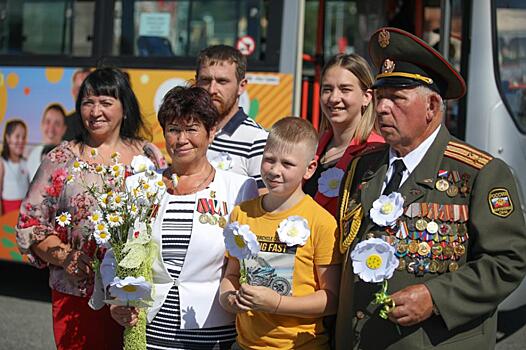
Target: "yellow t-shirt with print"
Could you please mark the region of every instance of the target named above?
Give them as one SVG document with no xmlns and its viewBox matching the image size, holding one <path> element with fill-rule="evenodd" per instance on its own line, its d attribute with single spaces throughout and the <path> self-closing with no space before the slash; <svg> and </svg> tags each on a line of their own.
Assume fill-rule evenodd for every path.
<svg viewBox="0 0 526 350">
<path fill-rule="evenodd" d="M 307 195 L 289 210 L 278 213 L 270 213 L 265 211 L 262 206 L 262 196 L 252 200 L 244 202 L 232 210 L 230 221 L 249 225 L 251 230 L 255 233 L 261 246 L 270 246 L 274 242 L 279 242 L 277 231 L 278 225 L 284 220 L 291 216 L 300 216 L 306 219 L 311 233 L 304 245 L 297 248 L 294 258 L 294 268 L 292 274 L 292 296 L 302 296 L 309 295 L 320 289 L 317 279 L 315 266 L 341 264 L 341 256 L 338 248 L 337 225 L 333 216 L 313 200 L 311 196 Z M 323 318 L 304 318 L 278 315 L 256 311 L 237 314 L 236 325 L 238 334 L 237 342 L 243 349 L 329 349 L 329 340 L 322 323 Z"/>
</svg>

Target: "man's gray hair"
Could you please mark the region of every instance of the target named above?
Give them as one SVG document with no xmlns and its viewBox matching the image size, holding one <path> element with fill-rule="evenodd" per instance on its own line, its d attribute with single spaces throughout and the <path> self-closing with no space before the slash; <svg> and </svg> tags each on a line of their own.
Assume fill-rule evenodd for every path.
<svg viewBox="0 0 526 350">
<path fill-rule="evenodd" d="M 440 111 L 443 115 L 444 114 L 446 110 L 446 101 L 441 97 L 439 93 L 433 90 L 428 87 L 423 85 L 419 85 L 416 89 L 417 91 L 421 96 L 426 97 L 432 94 L 434 94 L 439 98 L 440 104 Z"/>
</svg>

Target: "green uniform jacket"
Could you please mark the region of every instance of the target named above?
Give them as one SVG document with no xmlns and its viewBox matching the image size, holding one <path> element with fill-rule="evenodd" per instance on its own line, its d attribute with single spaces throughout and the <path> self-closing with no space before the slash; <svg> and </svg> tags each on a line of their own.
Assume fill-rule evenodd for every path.
<svg viewBox="0 0 526 350">
<path fill-rule="evenodd" d="M 339 224 L 343 242 L 350 232 L 355 215 L 349 215 L 362 204 L 363 213 L 355 238 L 346 251 L 343 265 L 335 341 L 337 349 L 424 349 L 436 347 L 442 349 L 494 349 L 496 337 L 496 309 L 499 303 L 519 285 L 526 271 L 526 228 L 515 181 L 506 164 L 452 137 L 443 125 L 435 140 L 420 163 L 398 191 L 403 195 L 405 209 L 412 203 L 435 203 L 440 208 L 468 208 L 467 221 L 463 223 L 449 214 L 433 221 L 467 229 L 459 254 L 448 260 L 442 254 L 438 260 L 447 270 L 431 272 L 427 270 L 434 257 L 430 252 L 427 259 L 418 253 L 400 257 L 408 263 L 419 259 L 425 273 L 416 273 L 406 267 L 400 266 L 389 281 L 389 294 L 410 285 L 423 283 L 428 287 L 440 315 L 434 315 L 417 326 L 397 328 L 393 323 L 378 316 L 379 306 L 372 303 L 374 293 L 380 290 L 380 284 L 366 283 L 354 275 L 350 253 L 357 243 L 371 236 L 387 238 L 395 234 L 375 225 L 368 215 L 374 201 L 379 197 L 388 166 L 388 147 L 357 158 L 349 167 L 342 184 Z M 454 172 L 462 178 L 456 185 L 464 191 L 452 196 L 434 186 L 443 170 L 448 172 L 451 184 L 456 182 L 451 176 Z M 417 231 L 405 239 L 406 244 L 412 241 L 433 243 L 431 236 L 419 237 Z M 452 246 L 459 245 L 455 238 L 449 238 Z M 395 239 L 390 242 L 398 249 L 399 240 Z M 402 220 L 412 221 L 405 214 Z M 347 199 L 344 194 L 345 189 L 350 194 Z"/>
</svg>

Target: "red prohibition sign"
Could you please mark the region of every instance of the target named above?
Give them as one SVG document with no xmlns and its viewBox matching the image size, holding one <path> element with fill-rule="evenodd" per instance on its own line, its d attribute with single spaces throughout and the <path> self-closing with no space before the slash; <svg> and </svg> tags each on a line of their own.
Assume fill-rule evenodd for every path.
<svg viewBox="0 0 526 350">
<path fill-rule="evenodd" d="M 250 36 L 246 35 L 240 38 L 239 38 L 236 44 L 236 47 L 241 53 L 242 54 L 247 56 L 252 54 L 254 52 L 255 48 L 255 43 L 254 39 Z"/>
</svg>

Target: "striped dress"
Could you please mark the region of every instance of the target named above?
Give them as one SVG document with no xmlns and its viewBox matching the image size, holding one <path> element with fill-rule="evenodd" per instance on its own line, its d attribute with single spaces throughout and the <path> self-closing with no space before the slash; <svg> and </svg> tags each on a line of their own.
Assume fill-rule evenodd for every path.
<svg viewBox="0 0 526 350">
<path fill-rule="evenodd" d="M 184 263 L 192 232 L 192 225 L 196 200 L 196 194 L 190 195 L 171 195 L 163 217 L 162 226 L 162 245 L 161 249 L 162 257 L 167 269 L 174 281 L 173 285 L 164 303 L 152 322 L 147 325 L 146 335 L 147 339 L 147 349 L 169 350 L 176 349 L 229 349 L 236 336 L 235 325 L 209 328 L 181 329 L 180 314 L 186 325 L 190 325 L 193 315 L 192 310 L 180 310 L 179 295 L 177 284 L 177 279 L 180 274 Z"/>
</svg>

